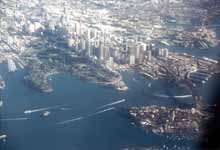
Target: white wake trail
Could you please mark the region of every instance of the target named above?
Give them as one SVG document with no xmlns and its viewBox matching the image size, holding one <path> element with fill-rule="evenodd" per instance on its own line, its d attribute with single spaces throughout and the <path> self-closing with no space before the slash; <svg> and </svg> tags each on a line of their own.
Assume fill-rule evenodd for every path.
<svg viewBox="0 0 220 150">
<path fill-rule="evenodd" d="M 111 108 L 105 109 L 94 113 L 90 114 L 85 117 L 80 117 L 69 120 L 64 121 L 56 123 L 56 125 L 59 125 L 66 124 L 77 121 L 84 119 L 87 117 L 91 117 L 96 115 L 104 113 L 108 111 L 114 110 L 116 108 L 112 107 Z"/>
<path fill-rule="evenodd" d="M 99 109 L 104 108 L 110 106 L 116 105 L 122 103 L 126 101 L 126 99 L 122 99 L 111 103 L 106 104 L 99 107 L 97 108 Z"/>
<path fill-rule="evenodd" d="M 0 119 L 0 121 L 19 121 L 28 120 L 30 118 L 7 118 L 3 119 Z"/>
<path fill-rule="evenodd" d="M 58 125 L 65 124 L 73 122 L 84 119 L 84 117 L 80 117 L 76 118 L 69 120 L 64 121 L 56 123 Z"/>
<path fill-rule="evenodd" d="M 64 105 L 57 105 L 55 106 L 54 106 L 42 108 L 29 110 L 25 110 L 24 113 L 27 114 L 31 114 L 32 113 L 44 111 L 56 108 L 63 106 Z"/>
<path fill-rule="evenodd" d="M 185 98 L 189 98 L 193 96 L 191 95 L 181 95 L 177 96 L 179 95 L 173 96 L 165 95 L 161 94 L 153 93 L 154 96 L 162 98 L 180 98 L 178 99 Z"/>
<path fill-rule="evenodd" d="M 110 108 L 96 112 L 89 115 L 87 117 L 95 116 L 96 115 L 104 113 L 108 111 L 114 110 L 116 108 L 112 107 Z"/>
</svg>

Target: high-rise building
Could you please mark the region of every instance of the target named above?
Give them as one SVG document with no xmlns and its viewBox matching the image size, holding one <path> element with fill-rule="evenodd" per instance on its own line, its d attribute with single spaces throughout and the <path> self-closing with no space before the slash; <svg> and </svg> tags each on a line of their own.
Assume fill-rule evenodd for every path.
<svg viewBox="0 0 220 150">
<path fill-rule="evenodd" d="M 134 55 L 130 55 L 130 65 L 135 65 L 135 56 Z"/>
<path fill-rule="evenodd" d="M 87 49 L 86 48 L 86 41 L 83 39 L 80 40 L 81 48 L 83 50 Z"/>
<path fill-rule="evenodd" d="M 99 40 L 95 40 L 94 43 L 95 48 L 98 48 L 100 45 L 100 41 Z"/>
<path fill-rule="evenodd" d="M 169 51 L 166 47 L 166 49 L 164 49 L 164 56 L 166 59 L 169 55 Z"/>
<path fill-rule="evenodd" d="M 109 57 L 109 62 L 108 60 L 109 64 L 108 63 L 109 67 L 113 67 L 114 65 L 114 58 L 113 57 Z"/>
<path fill-rule="evenodd" d="M 69 38 L 68 41 L 68 45 L 69 47 L 73 47 L 75 43 L 75 40 L 71 38 Z"/>
<path fill-rule="evenodd" d="M 104 60 L 108 60 L 110 56 L 110 49 L 109 44 L 106 44 L 104 48 Z"/>
<path fill-rule="evenodd" d="M 97 38 L 97 29 L 95 29 L 97 28 L 93 29 L 93 34 L 94 38 Z"/>
<path fill-rule="evenodd" d="M 153 60 L 152 59 L 152 52 L 150 51 L 146 51 L 147 59 L 149 61 Z"/>
<path fill-rule="evenodd" d="M 77 41 L 75 44 L 75 51 L 79 51 L 79 45 Z"/>
<path fill-rule="evenodd" d="M 135 49 L 135 58 L 138 59 L 140 58 L 140 44 L 138 44 L 140 43 L 136 44 Z"/>
<path fill-rule="evenodd" d="M 90 40 L 91 38 L 91 30 L 92 29 L 88 28 L 87 33 L 87 40 Z"/>
<path fill-rule="evenodd" d="M 89 40 L 87 42 L 87 54 L 90 58 L 93 54 L 93 51 L 92 42 L 93 41 Z"/>
<path fill-rule="evenodd" d="M 100 60 L 104 60 L 104 43 L 102 42 L 100 42 L 99 49 L 99 58 Z"/>
<path fill-rule="evenodd" d="M 140 46 L 140 50 L 142 51 L 146 51 L 147 49 L 147 44 L 143 43 L 141 43 Z"/>
<path fill-rule="evenodd" d="M 55 26 L 56 26 L 55 22 L 51 21 L 49 21 L 48 24 L 48 28 L 53 31 L 55 30 Z"/>
<path fill-rule="evenodd" d="M 161 56 L 167 58 L 169 54 L 169 50 L 166 48 L 160 48 L 158 52 L 159 56 Z"/>
<path fill-rule="evenodd" d="M 124 46 L 124 51 L 127 52 L 129 51 L 128 48 L 129 50 L 128 46 L 129 48 L 128 43 L 125 43 Z"/>
<path fill-rule="evenodd" d="M 81 24 L 79 22 L 75 22 L 75 31 L 77 35 L 80 35 L 81 31 L 80 33 L 81 29 Z"/>
<path fill-rule="evenodd" d="M 146 49 L 147 51 L 152 50 L 152 44 L 151 43 L 147 43 L 146 45 Z"/>
<path fill-rule="evenodd" d="M 163 53 L 164 49 L 162 48 L 161 47 L 158 51 L 158 55 L 161 56 L 163 56 Z"/>
<path fill-rule="evenodd" d="M 62 26 L 64 25 L 65 21 L 64 20 L 64 16 L 62 14 L 60 17 L 60 22 Z"/>
</svg>

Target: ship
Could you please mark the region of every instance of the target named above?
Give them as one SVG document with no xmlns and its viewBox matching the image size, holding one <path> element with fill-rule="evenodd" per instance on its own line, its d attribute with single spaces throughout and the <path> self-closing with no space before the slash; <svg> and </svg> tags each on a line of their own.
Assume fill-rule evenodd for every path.
<svg viewBox="0 0 220 150">
<path fill-rule="evenodd" d="M 0 74 L 0 90 L 4 90 L 6 86 L 5 82 Z"/>
<path fill-rule="evenodd" d="M 4 106 L 3 105 L 3 101 L 1 99 L 0 101 L 0 107 Z"/>
<path fill-rule="evenodd" d="M 48 117 L 49 116 L 51 112 L 50 111 L 46 111 L 42 113 L 42 117 Z"/>
<path fill-rule="evenodd" d="M 6 134 L 0 134 L 0 140 L 6 140 L 7 136 Z"/>
<path fill-rule="evenodd" d="M 167 46 L 170 46 L 170 42 L 169 44 L 168 40 L 164 40 L 166 39 L 162 40 L 161 39 L 160 43 Z"/>
</svg>

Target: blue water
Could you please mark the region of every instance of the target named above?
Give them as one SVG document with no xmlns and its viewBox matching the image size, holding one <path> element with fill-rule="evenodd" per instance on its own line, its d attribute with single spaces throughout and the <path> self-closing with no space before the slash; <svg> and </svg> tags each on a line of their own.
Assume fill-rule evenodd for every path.
<svg viewBox="0 0 220 150">
<path fill-rule="evenodd" d="M 125 98 L 127 102 L 117 105 L 122 107 L 135 106 L 140 106 L 144 104 L 156 104 L 167 105 L 173 101 L 161 101 L 154 98 L 150 98 L 148 94 L 153 89 L 147 88 L 148 80 L 132 80 L 135 73 L 131 71 L 124 74 L 130 89 L 126 92 L 120 92 L 114 89 L 105 87 L 87 82 L 83 82 L 76 78 L 68 75 L 60 75 L 52 76 L 50 81 L 54 88 L 54 92 L 47 94 L 39 92 L 25 85 L 24 86 L 23 77 L 26 71 L 19 71 L 15 73 L 7 73 L 7 69 L 5 65 L 0 65 L 0 71 L 7 84 L 6 89 L 0 93 L 4 99 L 4 106 L 2 111 L 1 109 L 1 118 L 29 118 L 29 120 L 13 121 L 1 121 L 1 130 L 9 136 L 5 143 L 1 143 L 1 149 L 6 150 L 48 150 L 52 149 L 55 150 L 66 149 L 87 150 L 91 149 L 102 150 L 117 150 L 127 146 L 143 146 L 149 144 L 153 144 L 157 145 L 165 139 L 156 137 L 155 135 L 146 134 L 138 128 L 133 126 L 128 118 L 118 112 L 117 109 L 71 123 L 62 125 L 56 125 L 57 122 L 63 121 L 82 116 L 86 116 L 90 114 L 98 111 L 97 108 L 105 104 Z M 51 110 L 51 115 L 47 118 L 42 118 L 40 113 L 24 114 L 24 110 L 48 107 L 48 106 L 63 105 L 72 109 L 64 111 L 58 108 Z"/>
<path fill-rule="evenodd" d="M 8 73 L 6 65 L 0 65 L 0 73 L 6 82 L 6 89 L 0 93 L 4 100 L 4 106 L 1 111 L 1 119 L 14 118 L 28 118 L 28 120 L 14 121 L 2 121 L 1 124 L 0 133 L 3 132 L 7 134 L 8 138 L 6 142 L 1 142 L 0 145 L 1 150 L 68 150 L 72 149 L 77 150 L 119 150 L 128 146 L 151 146 L 167 144 L 179 144 L 177 143 L 151 134 L 147 134 L 138 128 L 132 125 L 130 120 L 125 116 L 120 113 L 117 109 L 90 117 L 86 117 L 87 116 L 98 111 L 97 108 L 108 103 L 123 99 L 127 101 L 118 105 L 123 107 L 149 105 L 158 105 L 173 106 L 174 104 L 172 99 L 159 99 L 152 96 L 152 92 L 163 91 L 160 82 L 148 80 L 136 74 L 132 71 L 124 72 L 123 75 L 126 83 L 128 84 L 129 90 L 125 92 L 121 92 L 111 88 L 104 87 L 100 85 L 84 82 L 73 76 L 62 74 L 50 77 L 50 82 L 54 88 L 54 92 L 48 94 L 39 92 L 25 85 L 24 86 L 23 78 L 26 73 L 25 70 L 20 70 L 15 73 Z M 56 105 L 62 105 L 70 109 L 65 111 L 58 108 L 51 110 L 51 115 L 47 118 L 42 118 L 40 112 L 29 114 L 24 114 L 25 110 L 48 107 Z M 210 55 L 214 58 L 217 52 L 217 48 L 210 53 L 211 50 L 195 50 L 187 50 L 190 52 L 203 56 Z M 55 123 L 80 117 L 84 117 L 84 119 L 69 123 L 68 124 L 58 125 Z M 147 87 L 148 83 L 152 83 L 152 88 Z M 181 51 L 183 50 L 175 48 L 175 50 Z M 184 143 L 184 145 L 190 144 L 192 143 Z"/>
</svg>

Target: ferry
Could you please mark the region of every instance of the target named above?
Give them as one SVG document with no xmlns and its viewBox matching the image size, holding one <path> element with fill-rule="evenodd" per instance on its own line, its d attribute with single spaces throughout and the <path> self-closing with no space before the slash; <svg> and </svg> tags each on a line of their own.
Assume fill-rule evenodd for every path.
<svg viewBox="0 0 220 150">
<path fill-rule="evenodd" d="M 169 44 L 168 40 L 164 40 L 166 39 L 162 40 L 161 39 L 160 43 L 166 45 L 166 46 L 170 46 L 170 42 Z"/>
<path fill-rule="evenodd" d="M 3 90 L 5 87 L 6 86 L 4 81 L 1 75 L 0 76 L 0 90 Z"/>
<path fill-rule="evenodd" d="M 6 134 L 2 134 L 1 136 L 0 134 L 0 140 L 4 140 L 8 137 L 7 136 Z"/>
<path fill-rule="evenodd" d="M 48 117 L 49 116 L 51 112 L 50 111 L 46 111 L 42 113 L 42 117 Z"/>
<path fill-rule="evenodd" d="M 3 105 L 3 101 L 1 99 L 0 101 L 0 107 L 4 106 Z"/>
<path fill-rule="evenodd" d="M 117 87 L 117 90 L 121 91 L 125 91 L 129 89 L 128 88 L 127 86 L 119 87 L 121 86 Z"/>
</svg>

